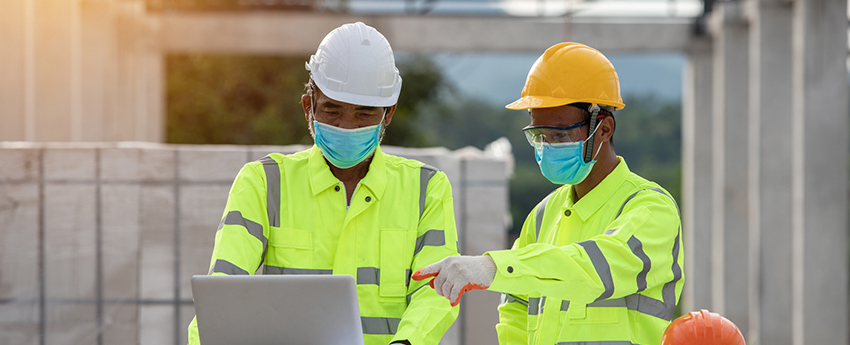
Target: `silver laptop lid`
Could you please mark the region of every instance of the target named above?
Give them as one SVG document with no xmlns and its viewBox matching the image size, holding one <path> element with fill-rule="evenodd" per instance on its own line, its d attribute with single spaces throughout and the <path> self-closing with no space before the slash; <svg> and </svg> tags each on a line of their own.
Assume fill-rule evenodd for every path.
<svg viewBox="0 0 850 345">
<path fill-rule="evenodd" d="M 267 344 L 328 345 L 363 345 L 363 337 L 354 278 L 346 275 L 250 275 L 229 276 L 217 275 L 213 276 L 193 276 L 191 280 L 201 345 Z"/>
</svg>

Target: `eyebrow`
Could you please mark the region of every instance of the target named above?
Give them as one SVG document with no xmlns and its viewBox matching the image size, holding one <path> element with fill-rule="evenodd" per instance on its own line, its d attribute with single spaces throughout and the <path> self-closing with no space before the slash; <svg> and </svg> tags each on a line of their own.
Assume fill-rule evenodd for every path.
<svg viewBox="0 0 850 345">
<path fill-rule="evenodd" d="M 324 101 L 319 105 L 326 108 L 333 108 L 335 109 L 344 107 L 342 105 L 328 101 Z M 363 106 L 358 106 L 354 109 L 357 110 L 376 110 L 380 108 L 381 107 Z"/>
</svg>

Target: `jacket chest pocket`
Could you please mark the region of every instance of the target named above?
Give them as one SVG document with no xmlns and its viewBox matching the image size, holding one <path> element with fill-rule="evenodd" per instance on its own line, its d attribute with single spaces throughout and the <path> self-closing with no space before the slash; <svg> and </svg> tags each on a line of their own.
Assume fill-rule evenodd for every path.
<svg viewBox="0 0 850 345">
<path fill-rule="evenodd" d="M 383 298 L 405 298 L 407 291 L 407 282 L 409 275 L 408 273 L 412 256 L 411 251 L 412 249 L 408 239 L 409 230 L 401 228 L 382 228 L 380 231 L 380 280 L 379 295 Z"/>
<path fill-rule="evenodd" d="M 313 244 L 311 231 L 288 228 L 280 228 L 278 229 L 273 229 L 273 234 L 268 243 L 269 246 L 265 261 L 267 265 L 287 268 L 312 268 L 313 264 Z"/>
</svg>

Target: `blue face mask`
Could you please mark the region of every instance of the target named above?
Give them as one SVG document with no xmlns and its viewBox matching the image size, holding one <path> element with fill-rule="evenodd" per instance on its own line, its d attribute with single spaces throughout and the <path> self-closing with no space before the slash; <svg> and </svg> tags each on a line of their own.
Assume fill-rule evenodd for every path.
<svg viewBox="0 0 850 345">
<path fill-rule="evenodd" d="M 596 161 L 584 162 L 583 158 L 583 147 L 587 140 L 595 134 L 595 130 L 583 141 L 549 144 L 551 143 L 544 143 L 535 149 L 535 157 L 540 167 L 542 174 L 553 183 L 558 184 L 567 184 L 574 185 L 583 181 L 588 175 Z M 601 150 L 601 144 L 594 157 Z"/>
<path fill-rule="evenodd" d="M 335 166 L 342 169 L 350 168 L 360 163 L 372 155 L 378 146 L 381 129 L 381 124 L 354 129 L 345 129 L 325 124 L 314 120 L 314 141 L 328 161 Z"/>
</svg>

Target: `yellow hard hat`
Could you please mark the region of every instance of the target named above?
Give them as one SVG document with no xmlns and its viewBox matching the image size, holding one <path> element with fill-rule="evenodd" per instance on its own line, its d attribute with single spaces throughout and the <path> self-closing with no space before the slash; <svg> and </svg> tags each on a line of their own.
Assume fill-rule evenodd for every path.
<svg viewBox="0 0 850 345">
<path fill-rule="evenodd" d="M 573 103 L 590 103 L 610 106 L 617 110 L 624 108 L 620 92 L 618 76 L 615 69 L 609 60 L 600 52 L 584 44 L 569 42 L 557 44 L 547 49 L 536 61 L 529 72 L 526 83 L 521 94 L 521 98 L 507 105 L 506 108 L 516 110 L 555 107 Z"/>
</svg>

